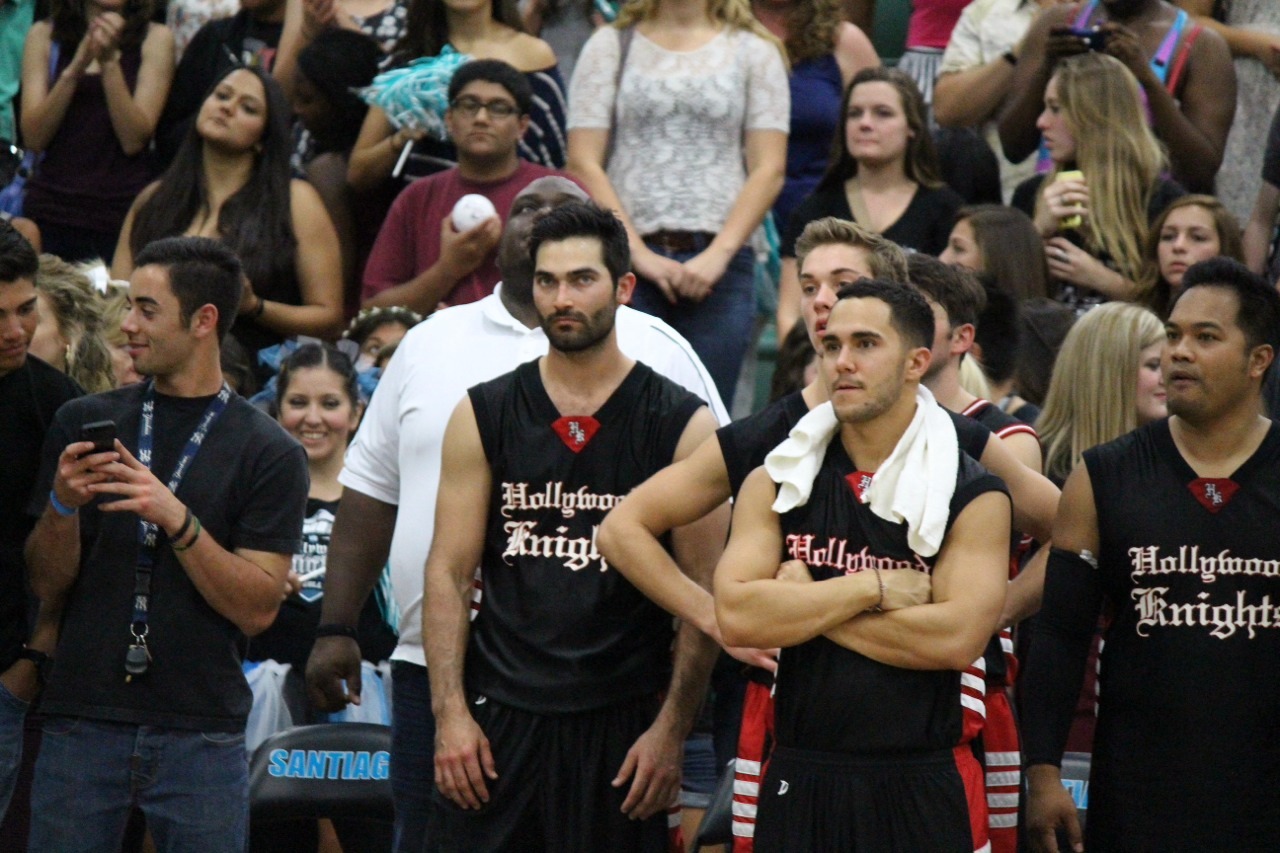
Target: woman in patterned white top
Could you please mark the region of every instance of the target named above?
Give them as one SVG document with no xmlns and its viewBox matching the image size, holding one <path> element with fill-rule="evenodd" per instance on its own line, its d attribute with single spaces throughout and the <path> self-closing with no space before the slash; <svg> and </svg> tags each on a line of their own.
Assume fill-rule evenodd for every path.
<svg viewBox="0 0 1280 853">
<path fill-rule="evenodd" d="M 570 88 L 569 167 L 601 205 L 619 210 L 630 236 L 634 269 L 640 278 L 631 305 L 665 319 L 686 337 L 710 371 L 723 398 L 730 402 L 754 324 L 753 257 L 747 243 L 783 185 L 790 106 L 787 66 L 781 44 L 755 20 L 745 0 L 637 0 L 624 7 L 615 26 L 597 31 L 582 49 Z M 623 43 L 627 50 L 619 69 Z"/>
</svg>

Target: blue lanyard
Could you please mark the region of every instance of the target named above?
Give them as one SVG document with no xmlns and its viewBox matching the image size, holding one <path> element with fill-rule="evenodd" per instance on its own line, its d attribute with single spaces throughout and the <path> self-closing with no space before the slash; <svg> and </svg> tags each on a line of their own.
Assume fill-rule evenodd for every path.
<svg viewBox="0 0 1280 853">
<path fill-rule="evenodd" d="M 151 578 L 155 564 L 158 536 L 158 526 L 139 517 L 138 530 L 139 547 L 135 575 L 134 610 L 130 628 L 134 642 L 130 647 L 126 659 L 127 682 L 132 676 L 144 674 L 151 658 L 146 642 Z M 224 382 L 218 394 L 211 400 L 195 430 L 188 439 L 178 462 L 167 484 L 169 491 L 175 494 L 214 423 L 226 408 L 232 393 L 231 387 Z M 150 470 L 152 461 L 154 429 L 155 391 L 153 381 L 148 383 L 144 396 L 138 444 L 138 460 Z"/>
</svg>

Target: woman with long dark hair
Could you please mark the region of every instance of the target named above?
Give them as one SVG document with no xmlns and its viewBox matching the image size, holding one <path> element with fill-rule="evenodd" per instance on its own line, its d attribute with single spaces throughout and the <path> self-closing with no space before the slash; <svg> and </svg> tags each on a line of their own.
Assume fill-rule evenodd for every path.
<svg viewBox="0 0 1280 853">
<path fill-rule="evenodd" d="M 151 241 L 173 235 L 207 236 L 221 240 L 238 253 L 248 279 L 233 332 L 250 354 L 298 334 L 331 339 L 341 332 L 341 258 L 334 228 L 316 191 L 303 181 L 290 179 L 289 108 L 277 83 L 259 69 L 241 68 L 229 72 L 213 87 L 168 171 L 136 200 L 122 230 L 111 272 L 115 278 L 129 278 L 136 254 Z"/>
<path fill-rule="evenodd" d="M 945 250 L 939 256 L 942 261 L 991 276 L 994 286 L 1016 297 L 1019 303 L 1029 299 L 1049 296 L 1049 278 L 1043 242 L 1031 219 L 1023 212 L 1013 208 L 996 205 L 976 205 L 959 210 Z"/>
<path fill-rule="evenodd" d="M 54 4 L 52 18 L 33 24 L 24 44 L 21 92 L 21 129 L 24 146 L 44 153 L 35 174 L 28 181 L 23 213 L 39 225 L 44 250 L 71 261 L 101 257 L 110 261 L 119 230 L 132 201 L 154 176 L 148 151 L 175 72 L 173 34 L 163 25 L 150 23 L 151 3 L 146 0 L 70 0 Z"/>
<path fill-rule="evenodd" d="M 794 248 L 796 239 L 810 221 L 830 216 L 852 221 L 908 249 L 936 256 L 945 248 L 953 221 L 964 200 L 941 181 L 936 150 L 928 127 L 924 103 L 918 87 L 906 73 L 892 68 L 875 67 L 859 70 L 845 92 L 840 114 L 845 118 L 834 136 L 828 168 L 816 190 L 796 207 L 784 231 L 781 248 L 782 270 L 779 293 L 778 334 L 784 336 L 799 317 L 800 288 Z"/>
</svg>

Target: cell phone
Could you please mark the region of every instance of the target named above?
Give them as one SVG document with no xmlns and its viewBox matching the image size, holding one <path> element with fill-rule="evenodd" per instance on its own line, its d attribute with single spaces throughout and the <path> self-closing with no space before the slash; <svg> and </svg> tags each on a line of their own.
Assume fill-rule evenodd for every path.
<svg viewBox="0 0 1280 853">
<path fill-rule="evenodd" d="M 80 430 L 79 440 L 93 442 L 93 449 L 88 453 L 100 453 L 113 451 L 117 433 L 116 423 L 110 419 L 83 424 Z"/>
<path fill-rule="evenodd" d="M 1065 32 L 1080 39 L 1087 50 L 1096 52 L 1104 50 L 1109 36 L 1109 31 L 1097 27 L 1080 29 L 1076 28 L 1067 28 Z"/>
</svg>

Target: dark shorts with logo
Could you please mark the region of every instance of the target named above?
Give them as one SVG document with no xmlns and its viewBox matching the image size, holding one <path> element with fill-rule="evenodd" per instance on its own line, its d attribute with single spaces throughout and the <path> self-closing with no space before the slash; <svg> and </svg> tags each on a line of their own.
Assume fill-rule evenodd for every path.
<svg viewBox="0 0 1280 853">
<path fill-rule="evenodd" d="M 661 700 L 655 695 L 586 712 L 567 714 L 538 714 L 503 705 L 492 699 L 473 695 L 468 699 L 471 713 L 489 740 L 498 778 L 487 782 L 490 801 L 478 810 L 463 810 L 435 790 L 428 849 L 448 853 L 554 851 L 566 853 L 629 852 L 636 853 L 668 853 L 668 816 L 665 810 L 645 821 L 631 821 L 621 810 L 632 780 L 615 789 L 611 784 L 635 740 L 653 723 Z"/>
<path fill-rule="evenodd" d="M 965 786 L 952 751 L 869 757 L 779 747 L 775 750 L 760 788 L 754 848 L 757 853 L 780 853 L 784 851 L 842 851 L 846 853 L 971 853 L 975 849 Z"/>
</svg>

